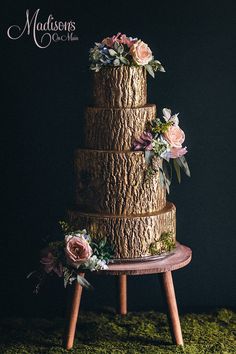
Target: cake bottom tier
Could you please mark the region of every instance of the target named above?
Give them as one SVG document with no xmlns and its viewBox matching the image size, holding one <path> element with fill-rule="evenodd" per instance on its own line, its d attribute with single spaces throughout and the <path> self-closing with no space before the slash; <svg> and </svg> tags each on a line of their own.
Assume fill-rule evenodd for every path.
<svg viewBox="0 0 236 354">
<path fill-rule="evenodd" d="M 167 203 L 164 209 L 158 212 L 149 214 L 126 216 L 120 216 L 84 213 L 77 210 L 69 210 L 69 219 L 72 225 L 81 229 L 85 228 L 90 234 L 94 235 L 96 239 L 101 239 L 105 237 L 114 248 L 114 258 L 122 259 L 131 258 L 137 258 L 156 255 L 170 251 L 174 246 L 176 238 L 176 209 L 173 203 Z"/>
</svg>

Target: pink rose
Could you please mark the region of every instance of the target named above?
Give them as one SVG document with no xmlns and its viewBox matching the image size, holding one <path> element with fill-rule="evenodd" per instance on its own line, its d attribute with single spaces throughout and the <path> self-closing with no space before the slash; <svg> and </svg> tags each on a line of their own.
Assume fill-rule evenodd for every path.
<svg viewBox="0 0 236 354">
<path fill-rule="evenodd" d="M 166 140 L 168 141 L 172 148 L 182 148 L 182 143 L 183 143 L 185 139 L 185 135 L 183 131 L 176 125 L 171 125 L 168 130 L 163 134 Z"/>
<path fill-rule="evenodd" d="M 130 49 L 130 53 L 132 57 L 136 64 L 141 65 L 145 65 L 149 63 L 152 59 L 153 58 L 151 49 L 149 48 L 147 44 L 140 40 L 138 40 L 132 45 Z"/>
<path fill-rule="evenodd" d="M 65 251 L 65 252 L 68 262 L 73 266 L 77 267 L 88 260 L 91 256 L 92 254 L 92 250 L 87 240 L 80 236 L 70 235 L 69 235 L 65 237 L 66 244 Z"/>
<path fill-rule="evenodd" d="M 47 248 L 42 251 L 42 257 L 40 261 L 40 262 L 43 266 L 46 273 L 49 273 L 53 271 L 60 277 L 63 275 L 63 268 L 61 263 L 58 263 L 56 258 L 48 248 Z"/>
<path fill-rule="evenodd" d="M 181 157 L 187 153 L 187 148 L 185 147 L 183 148 L 172 148 L 170 152 L 170 158 L 174 158 L 172 159 L 176 158 Z"/>
</svg>

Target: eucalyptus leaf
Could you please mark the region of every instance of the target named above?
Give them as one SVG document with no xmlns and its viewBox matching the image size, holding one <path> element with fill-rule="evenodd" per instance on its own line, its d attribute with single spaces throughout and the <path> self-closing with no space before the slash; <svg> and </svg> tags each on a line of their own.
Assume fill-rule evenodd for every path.
<svg viewBox="0 0 236 354">
<path fill-rule="evenodd" d="M 158 69 L 160 72 L 166 72 L 163 66 L 161 64 Z"/>
<path fill-rule="evenodd" d="M 116 42 L 114 44 L 114 48 L 118 53 L 119 44 L 120 43 Z"/>
<path fill-rule="evenodd" d="M 111 49 L 108 50 L 108 51 L 111 56 L 116 56 L 117 54 L 117 52 L 115 50 Z"/>
<path fill-rule="evenodd" d="M 171 183 L 171 178 L 169 174 L 168 167 L 167 169 L 167 164 L 163 159 L 163 171 L 166 178 L 167 180 L 168 178 L 169 184 L 170 186 Z M 171 170 L 171 165 L 170 168 Z"/>
<path fill-rule="evenodd" d="M 117 49 L 117 52 L 120 54 L 122 54 L 124 50 L 124 46 L 121 44 L 120 44 Z"/>
<path fill-rule="evenodd" d="M 173 159 L 173 164 L 176 172 L 177 178 L 179 183 L 181 183 L 181 176 L 180 167 L 176 160 L 177 159 Z"/>
<path fill-rule="evenodd" d="M 186 174 L 186 175 L 190 177 L 191 176 L 189 167 L 186 160 L 184 156 L 177 158 L 176 161 L 181 168 L 183 169 Z"/>
<path fill-rule="evenodd" d="M 147 165 L 150 165 L 152 157 L 154 156 L 154 152 L 153 151 L 145 150 L 145 160 Z"/>
<path fill-rule="evenodd" d="M 103 239 L 103 241 L 102 239 L 99 243 L 99 247 L 102 248 L 105 246 L 106 242 L 107 241 Z"/>
<path fill-rule="evenodd" d="M 122 56 L 119 57 L 119 58 L 122 63 L 126 65 L 129 65 L 129 63 L 130 65 L 129 60 Z"/>
<path fill-rule="evenodd" d="M 93 288 L 89 282 L 83 277 L 78 274 L 77 277 L 77 281 L 81 286 L 86 288 L 89 289 L 93 289 Z"/>
<path fill-rule="evenodd" d="M 29 273 L 26 277 L 26 279 L 29 279 L 32 275 L 36 273 L 36 271 L 33 271 Z"/>
<path fill-rule="evenodd" d="M 161 187 L 163 187 L 165 183 L 164 182 L 164 178 L 162 169 L 160 169 L 159 174 L 160 183 Z"/>
<path fill-rule="evenodd" d="M 150 75 L 154 78 L 155 78 L 155 74 L 153 69 L 151 65 L 147 64 L 146 66 L 145 64 L 145 68 Z"/>
<path fill-rule="evenodd" d="M 120 60 L 116 58 L 113 62 L 114 67 L 115 66 L 119 66 L 120 64 Z"/>
</svg>

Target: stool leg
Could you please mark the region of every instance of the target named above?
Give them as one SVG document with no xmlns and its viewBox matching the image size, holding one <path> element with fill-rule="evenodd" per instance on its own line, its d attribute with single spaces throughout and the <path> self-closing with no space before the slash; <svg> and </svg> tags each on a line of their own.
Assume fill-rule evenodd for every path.
<svg viewBox="0 0 236 354">
<path fill-rule="evenodd" d="M 123 275 L 119 275 L 119 311 L 121 315 L 126 315 L 127 313 L 127 275 L 125 274 L 121 274 Z"/>
<path fill-rule="evenodd" d="M 69 308 L 68 317 L 67 321 L 68 321 L 65 334 L 64 341 L 64 347 L 68 350 L 72 348 L 73 346 L 75 333 L 76 325 L 78 317 L 81 298 L 82 292 L 82 287 L 76 280 L 74 291 L 72 298 L 71 304 Z M 84 273 L 79 273 L 80 276 L 84 276 Z"/>
<path fill-rule="evenodd" d="M 167 271 L 167 272 L 160 274 L 162 286 L 163 291 L 168 308 L 169 315 L 168 317 L 173 341 L 178 345 L 184 345 L 183 340 L 181 328 L 178 311 L 176 300 L 175 293 L 171 271 Z"/>
</svg>

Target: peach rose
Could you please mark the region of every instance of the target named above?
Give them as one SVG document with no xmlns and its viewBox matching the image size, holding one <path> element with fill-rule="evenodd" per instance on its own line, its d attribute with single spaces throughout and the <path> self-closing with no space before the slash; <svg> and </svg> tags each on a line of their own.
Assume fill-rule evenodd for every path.
<svg viewBox="0 0 236 354">
<path fill-rule="evenodd" d="M 90 258 L 92 254 L 92 250 L 87 240 L 80 236 L 73 235 L 69 235 L 65 237 L 66 244 L 65 251 L 65 252 L 68 262 L 73 266 L 77 267 L 88 260 Z"/>
<path fill-rule="evenodd" d="M 141 65 L 145 65 L 149 63 L 152 59 L 153 58 L 151 49 L 149 48 L 147 44 L 140 40 L 139 40 L 133 44 L 130 49 L 130 53 L 132 57 L 136 64 Z"/>
<path fill-rule="evenodd" d="M 168 130 L 163 134 L 166 140 L 168 141 L 172 148 L 181 148 L 183 143 L 185 139 L 185 135 L 183 131 L 184 130 L 181 130 L 179 126 L 173 125 L 171 126 L 170 126 Z"/>
</svg>

